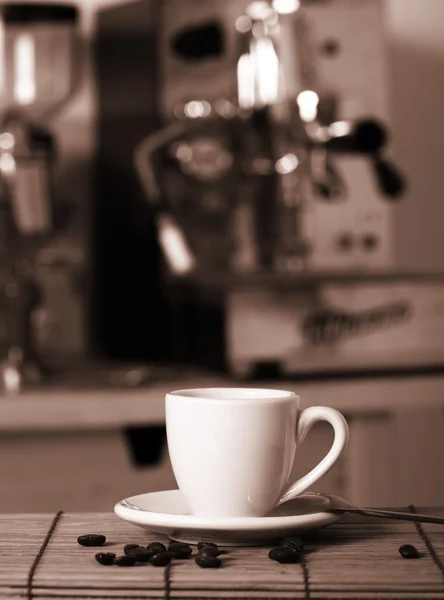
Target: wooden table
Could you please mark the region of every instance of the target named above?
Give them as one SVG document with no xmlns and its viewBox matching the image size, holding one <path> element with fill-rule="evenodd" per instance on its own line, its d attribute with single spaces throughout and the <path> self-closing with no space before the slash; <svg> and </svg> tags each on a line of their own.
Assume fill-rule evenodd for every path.
<svg viewBox="0 0 444 600">
<path fill-rule="evenodd" d="M 162 537 L 131 525 L 110 514 L 60 513 L 56 515 L 0 515 L 0 599 L 37 598 L 41 600 L 94 598 L 102 600 L 156 598 L 291 599 L 295 598 L 330 599 L 383 599 L 444 598 L 444 527 L 436 525 L 416 525 L 412 523 L 347 515 L 332 526 L 304 536 L 305 548 L 301 563 L 288 565 L 275 563 L 268 558 L 269 547 L 255 548 L 229 548 L 223 556 L 223 567 L 217 570 L 199 568 L 192 559 L 174 561 L 170 567 L 154 567 L 150 565 L 138 565 L 134 567 L 101 566 L 94 559 L 97 548 L 80 547 L 76 538 L 83 533 L 104 533 L 107 537 L 106 550 L 121 554 L 124 543 L 146 544 Z M 415 544 L 421 555 L 419 559 L 407 560 L 401 557 L 397 549 L 405 543 Z M 444 509 L 424 509 L 420 511 L 444 515 Z"/>
</svg>

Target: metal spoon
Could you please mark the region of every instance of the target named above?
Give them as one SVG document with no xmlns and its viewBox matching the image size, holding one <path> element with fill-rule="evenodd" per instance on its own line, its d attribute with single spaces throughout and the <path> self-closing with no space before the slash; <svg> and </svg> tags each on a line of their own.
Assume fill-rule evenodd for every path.
<svg viewBox="0 0 444 600">
<path fill-rule="evenodd" d="M 329 512 L 342 513 L 352 513 L 367 516 L 378 517 L 417 522 L 440 524 L 444 525 L 444 518 L 415 513 L 411 513 L 387 510 L 361 508 L 357 507 L 348 501 L 337 495 L 321 493 L 315 493 L 314 495 L 324 498 L 328 501 L 326 510 Z"/>
</svg>

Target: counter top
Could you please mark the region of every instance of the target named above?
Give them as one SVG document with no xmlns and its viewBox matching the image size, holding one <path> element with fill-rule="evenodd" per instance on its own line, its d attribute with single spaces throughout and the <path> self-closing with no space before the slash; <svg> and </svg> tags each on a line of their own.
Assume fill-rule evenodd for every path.
<svg viewBox="0 0 444 600">
<path fill-rule="evenodd" d="M 304 549 L 301 562 L 296 564 L 279 564 L 267 558 L 270 546 L 253 548 L 225 548 L 220 569 L 200 569 L 192 558 L 173 561 L 169 567 L 156 567 L 146 564 L 126 568 L 99 565 L 94 558 L 97 548 L 78 546 L 77 536 L 87 533 L 104 533 L 107 537 L 105 551 L 121 554 L 125 543 L 147 544 L 152 541 L 166 541 L 163 536 L 141 529 L 119 519 L 113 514 L 60 513 L 56 515 L 0 515 L 0 598 L 16 598 L 69 599 L 94 598 L 100 600 L 115 598 L 193 598 L 282 599 L 286 598 L 349 599 L 383 599 L 444 598 L 444 547 L 443 526 L 407 522 L 348 515 L 329 527 L 304 535 Z M 406 543 L 415 545 L 421 555 L 418 559 L 408 560 L 401 558 L 398 548 Z M 444 509 L 421 509 L 417 511 L 444 515 Z"/>
<path fill-rule="evenodd" d="M 128 388 L 82 386 L 42 388 L 13 397 L 0 396 L 0 433 L 90 430 L 111 430 L 130 426 L 161 425 L 165 422 L 164 403 L 165 394 L 174 389 L 219 386 L 252 386 L 294 390 L 301 395 L 302 407 L 313 405 L 327 405 L 349 414 L 383 413 L 394 410 L 400 410 L 418 405 L 444 408 L 444 376 L 400 377 L 300 382 L 284 380 L 248 383 L 241 383 L 220 376 L 192 375 L 160 379 L 142 387 Z"/>
</svg>

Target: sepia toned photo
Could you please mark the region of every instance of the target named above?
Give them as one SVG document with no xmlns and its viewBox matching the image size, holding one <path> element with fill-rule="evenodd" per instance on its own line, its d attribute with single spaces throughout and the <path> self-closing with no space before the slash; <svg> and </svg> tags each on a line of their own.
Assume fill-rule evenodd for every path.
<svg viewBox="0 0 444 600">
<path fill-rule="evenodd" d="M 444 597 L 444 238 L 444 166 L 444 0 L 13 0 L 0 4 L 0 599 L 123 599 L 422 600 Z"/>
</svg>

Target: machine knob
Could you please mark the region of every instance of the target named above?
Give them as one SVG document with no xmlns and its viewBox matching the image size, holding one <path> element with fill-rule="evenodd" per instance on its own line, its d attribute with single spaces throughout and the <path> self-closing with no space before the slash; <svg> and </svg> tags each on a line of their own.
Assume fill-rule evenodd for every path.
<svg viewBox="0 0 444 600">
<path fill-rule="evenodd" d="M 363 246 L 366 251 L 372 251 L 376 249 L 378 245 L 378 238 L 376 235 L 372 234 L 368 233 L 370 234 L 367 234 L 363 237 L 362 242 Z"/>
<path fill-rule="evenodd" d="M 351 250 L 353 247 L 354 241 L 352 235 L 347 233 L 343 233 L 338 239 L 337 241 L 337 245 L 339 249 L 343 252 L 347 252 Z"/>
</svg>

